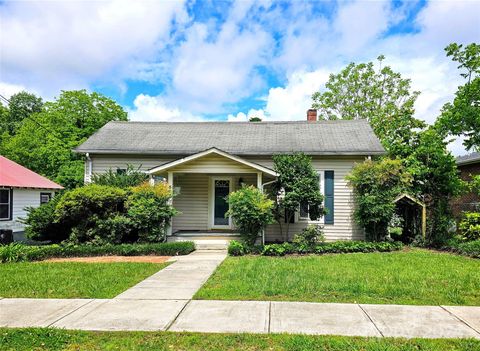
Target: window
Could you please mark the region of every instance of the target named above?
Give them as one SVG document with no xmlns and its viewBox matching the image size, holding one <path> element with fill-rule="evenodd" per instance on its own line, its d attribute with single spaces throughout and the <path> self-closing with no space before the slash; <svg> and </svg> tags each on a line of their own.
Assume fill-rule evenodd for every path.
<svg viewBox="0 0 480 351">
<path fill-rule="evenodd" d="M 310 220 L 309 207 L 308 203 L 306 202 L 301 202 L 299 208 L 299 218 L 305 220 Z M 321 186 L 321 179 L 320 174 L 317 174 L 317 178 L 319 185 L 320 188 Z"/>
<path fill-rule="evenodd" d="M 324 218 L 324 224 L 334 224 L 334 171 L 325 171 L 324 176 L 325 180 L 324 181 L 324 206 L 327 212 Z"/>
<path fill-rule="evenodd" d="M 10 189 L 0 189 L 0 220 L 11 220 L 12 216 L 12 190 Z"/>
<path fill-rule="evenodd" d="M 302 202 L 301 204 L 300 202 L 300 206 L 299 215 L 300 219 L 309 219 L 309 206 L 307 202 Z"/>
<path fill-rule="evenodd" d="M 49 202 L 50 201 L 52 196 L 51 193 L 40 193 L 40 204 L 44 204 Z"/>
<path fill-rule="evenodd" d="M 122 175 L 126 174 L 127 170 L 128 169 L 121 168 L 117 168 L 116 172 L 118 176 L 119 175 Z"/>
</svg>

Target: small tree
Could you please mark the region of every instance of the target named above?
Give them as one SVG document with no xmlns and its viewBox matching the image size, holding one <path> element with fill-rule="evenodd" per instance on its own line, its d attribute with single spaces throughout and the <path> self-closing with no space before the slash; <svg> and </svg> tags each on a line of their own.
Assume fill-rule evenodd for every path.
<svg viewBox="0 0 480 351">
<path fill-rule="evenodd" d="M 236 227 L 241 234 L 245 242 L 250 245 L 253 245 L 261 230 L 263 230 L 267 224 L 273 223 L 273 216 L 272 212 L 273 206 L 273 201 L 271 200 L 257 188 L 253 186 L 243 186 L 242 188 L 230 194 L 227 200 L 229 204 L 230 208 L 226 215 L 231 216 Z"/>
<path fill-rule="evenodd" d="M 274 169 L 278 175 L 276 182 L 271 186 L 271 195 L 274 200 L 273 214 L 275 219 L 279 225 L 282 237 L 284 241 L 288 240 L 289 225 L 294 217 L 295 212 L 299 210 L 300 204 L 308 205 L 309 215 L 312 220 L 317 220 L 324 214 L 323 203 L 323 197 L 320 192 L 318 174 L 312 165 L 311 158 L 302 153 L 298 153 L 290 155 L 273 155 Z"/>
<path fill-rule="evenodd" d="M 412 180 L 410 175 L 405 170 L 400 160 L 384 159 L 378 162 L 369 160 L 363 163 L 357 164 L 347 178 L 349 185 L 353 187 L 356 205 L 354 216 L 358 224 L 364 228 L 368 240 L 373 241 L 383 240 L 388 234 L 388 226 L 394 214 L 395 209 L 394 198 L 410 186 Z"/>
</svg>

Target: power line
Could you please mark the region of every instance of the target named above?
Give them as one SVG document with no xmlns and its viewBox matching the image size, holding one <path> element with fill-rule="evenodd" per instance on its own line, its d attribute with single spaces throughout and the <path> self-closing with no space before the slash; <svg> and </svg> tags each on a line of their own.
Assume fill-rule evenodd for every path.
<svg viewBox="0 0 480 351">
<path fill-rule="evenodd" d="M 39 122 L 32 116 L 34 114 L 31 114 L 27 116 L 26 115 L 25 119 L 30 118 L 33 122 L 46 131 L 50 133 L 51 133 L 51 135 L 64 144 L 65 147 L 64 141 L 51 130 L 46 127 Z M 11 101 L 1 94 L 0 93 L 0 98 L 8 104 L 11 103 L 9 102 Z"/>
</svg>

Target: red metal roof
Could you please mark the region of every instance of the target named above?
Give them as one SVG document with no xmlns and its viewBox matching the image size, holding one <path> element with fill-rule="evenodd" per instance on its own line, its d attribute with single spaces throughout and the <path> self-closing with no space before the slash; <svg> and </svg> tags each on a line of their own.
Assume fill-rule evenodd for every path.
<svg viewBox="0 0 480 351">
<path fill-rule="evenodd" d="M 16 163 L 0 155 L 0 186 L 7 187 L 29 188 L 52 189 L 63 189 L 63 187 L 48 179 Z"/>
</svg>

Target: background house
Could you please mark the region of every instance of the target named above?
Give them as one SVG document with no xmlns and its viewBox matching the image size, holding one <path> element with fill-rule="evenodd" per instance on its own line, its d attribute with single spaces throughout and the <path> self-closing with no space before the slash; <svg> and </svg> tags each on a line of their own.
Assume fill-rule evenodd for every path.
<svg viewBox="0 0 480 351">
<path fill-rule="evenodd" d="M 63 188 L 63 187 L 32 171 L 0 155 L 0 229 L 12 229 L 16 240 L 22 239 L 22 233 L 24 229 L 24 225 L 18 220 L 26 215 L 25 207 L 36 207 L 47 202 L 54 196 L 55 192 Z"/>
<path fill-rule="evenodd" d="M 468 155 L 457 157 L 456 162 L 457 166 L 459 170 L 461 179 L 465 181 L 469 181 L 473 178 L 471 176 L 480 175 L 480 153 L 475 152 Z M 457 218 L 460 216 L 463 211 L 480 211 L 480 197 L 475 192 L 469 192 L 456 199 L 452 202 L 452 208 L 454 213 Z"/>
<path fill-rule="evenodd" d="M 75 150 L 86 155 L 85 181 L 89 182 L 93 174 L 99 174 L 111 169 L 123 172 L 128 164 L 138 167 L 157 179 L 165 179 L 177 192 L 172 205 L 182 213 L 174 218 L 170 233 L 176 237 L 186 236 L 198 233 L 217 236 L 221 233 L 234 232 L 233 222 L 224 216 L 229 207 L 223 198 L 243 184 L 250 184 L 263 189 L 275 179 L 272 155 L 302 152 L 312 157 L 312 162 L 319 175 L 320 188 L 325 198 L 325 206 L 329 213 L 319 221 L 313 221 L 308 218 L 308 209 L 299 209 L 290 228 L 289 235 L 290 239 L 309 224 L 314 223 L 323 225 L 327 240 L 337 240 L 364 239 L 363 231 L 354 223 L 353 214 L 354 207 L 352 189 L 348 187 L 345 177 L 351 170 L 355 163 L 362 162 L 368 157 L 385 153 L 383 148 L 366 120 L 316 121 L 316 110 L 309 110 L 307 121 L 283 122 L 195 122 L 109 122 Z M 270 242 L 281 240 L 279 228 L 275 225 L 269 225 L 266 231 L 266 240 Z"/>
</svg>

